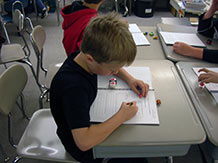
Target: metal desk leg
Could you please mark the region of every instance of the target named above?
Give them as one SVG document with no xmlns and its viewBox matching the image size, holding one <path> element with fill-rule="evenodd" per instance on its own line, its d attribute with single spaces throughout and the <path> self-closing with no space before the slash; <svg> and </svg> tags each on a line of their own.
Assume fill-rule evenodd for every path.
<svg viewBox="0 0 218 163">
<path fill-rule="evenodd" d="M 118 14 L 118 4 L 117 0 L 115 0 L 115 9 Z"/>
<path fill-rule="evenodd" d="M 173 156 L 169 156 L 167 157 L 165 162 L 168 163 L 173 163 Z"/>
</svg>

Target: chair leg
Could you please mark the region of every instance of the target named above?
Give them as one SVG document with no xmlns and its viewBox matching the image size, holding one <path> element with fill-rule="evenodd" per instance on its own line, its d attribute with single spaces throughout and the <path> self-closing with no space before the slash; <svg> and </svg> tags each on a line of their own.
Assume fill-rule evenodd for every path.
<svg viewBox="0 0 218 163">
<path fill-rule="evenodd" d="M 19 62 L 27 64 L 30 68 L 31 70 L 37 85 L 38 85 L 39 88 L 41 93 L 43 92 L 42 89 L 43 88 L 45 88 L 45 86 L 40 84 L 35 72 L 31 63 L 32 62 L 30 62 L 26 60 L 20 60 Z"/>
<path fill-rule="evenodd" d="M 57 16 L 58 26 L 60 25 L 60 0 L 56 0 L 56 12 Z M 65 5 L 65 0 L 64 2 L 64 7 Z"/>
<path fill-rule="evenodd" d="M 36 20 L 38 21 L 38 10 L 37 9 L 36 0 L 33 0 L 34 8 L 36 16 Z"/>
<path fill-rule="evenodd" d="M 119 1 L 115 0 L 115 9 L 118 14 L 118 2 Z"/>
<path fill-rule="evenodd" d="M 43 107 L 43 100 L 46 94 L 48 94 L 49 90 L 47 88 L 46 91 L 45 89 L 41 95 L 40 94 L 39 101 L 39 106 L 41 110 Z"/>
<path fill-rule="evenodd" d="M 23 117 L 27 119 L 27 120 L 31 120 L 30 119 L 26 114 L 24 108 L 24 96 L 22 93 L 20 96 L 20 101 L 21 105 L 20 106 L 18 102 L 15 103 L 19 106 L 18 107 L 21 111 L 23 115 Z"/>
<path fill-rule="evenodd" d="M 19 162 L 22 158 L 21 156 L 16 156 L 14 160 L 13 159 L 13 163 L 15 163 Z"/>
<path fill-rule="evenodd" d="M 7 40 L 8 44 L 10 44 L 10 40 L 6 29 L 6 23 L 4 21 L 2 25 L 5 35 L 5 36 Z"/>
<path fill-rule="evenodd" d="M 124 0 L 125 13 L 124 11 L 123 16 L 126 17 L 127 16 L 129 11 L 127 7 L 127 0 Z"/>
<path fill-rule="evenodd" d="M 4 161 L 5 163 L 9 161 L 10 159 L 6 153 L 5 152 L 1 144 L 0 145 L 0 150 L 4 158 Z"/>
<path fill-rule="evenodd" d="M 167 157 L 165 162 L 168 163 L 173 163 L 173 156 L 169 156 Z"/>
</svg>

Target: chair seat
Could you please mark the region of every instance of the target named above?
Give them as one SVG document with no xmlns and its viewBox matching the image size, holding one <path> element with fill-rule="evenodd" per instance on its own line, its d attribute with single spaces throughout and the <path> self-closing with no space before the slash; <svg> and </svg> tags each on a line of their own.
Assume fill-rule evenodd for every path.
<svg viewBox="0 0 218 163">
<path fill-rule="evenodd" d="M 1 51 L 0 60 L 0 64 L 11 62 L 18 60 L 24 59 L 25 58 L 25 54 L 23 50 L 21 45 L 19 44 L 9 44 L 7 45 L 3 45 Z"/>
<path fill-rule="evenodd" d="M 51 114 L 50 109 L 42 109 L 37 111 L 33 114 L 33 115 L 21 138 L 17 147 L 17 152 L 19 156 L 27 158 L 46 160 L 58 162 L 77 162 L 65 151 L 64 147 L 56 134 L 56 131 L 57 127 L 55 122 Z"/>
</svg>

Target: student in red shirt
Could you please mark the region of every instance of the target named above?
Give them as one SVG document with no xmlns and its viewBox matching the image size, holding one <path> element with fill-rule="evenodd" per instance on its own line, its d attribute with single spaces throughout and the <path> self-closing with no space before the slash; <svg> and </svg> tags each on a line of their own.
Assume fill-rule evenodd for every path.
<svg viewBox="0 0 218 163">
<path fill-rule="evenodd" d="M 91 18 L 95 17 L 97 15 L 97 11 L 103 0 L 85 0 L 83 1 L 74 1 L 72 4 L 65 7 L 61 10 L 61 14 L 64 20 L 62 26 L 62 27 L 64 31 L 64 36 L 62 41 L 67 55 L 69 55 L 74 52 L 78 50 L 82 41 L 84 31 Z"/>
</svg>

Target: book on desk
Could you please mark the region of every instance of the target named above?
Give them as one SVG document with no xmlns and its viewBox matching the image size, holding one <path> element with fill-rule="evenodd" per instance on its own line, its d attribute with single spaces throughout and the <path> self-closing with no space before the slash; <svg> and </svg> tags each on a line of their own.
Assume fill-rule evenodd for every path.
<svg viewBox="0 0 218 163">
<path fill-rule="evenodd" d="M 124 102 L 129 102 L 136 101 L 136 105 L 138 106 L 138 111 L 136 115 L 131 119 L 123 123 L 126 124 L 159 124 L 159 120 L 156 103 L 154 91 L 152 88 L 151 78 L 150 71 L 149 67 L 127 67 L 126 70 L 127 71 L 133 76 L 137 79 L 142 80 L 149 85 L 150 90 L 147 95 L 146 97 L 139 98 L 139 96 L 131 90 L 130 89 L 128 85 L 122 80 L 118 78 L 117 79 L 117 84 L 116 88 L 112 89 L 108 87 L 109 80 L 112 78 L 117 78 L 114 76 L 98 76 L 98 91 L 97 96 L 94 102 L 91 107 L 90 112 L 90 121 L 95 122 L 103 122 L 105 121 L 114 115 L 119 109 L 123 101 Z"/>
<path fill-rule="evenodd" d="M 160 31 L 160 34 L 164 41 L 167 45 L 172 45 L 176 42 L 178 41 L 179 42 L 183 42 L 189 45 L 199 47 L 206 47 L 204 43 L 200 40 L 196 33 L 186 33 L 172 32 L 168 32 Z"/>
</svg>

